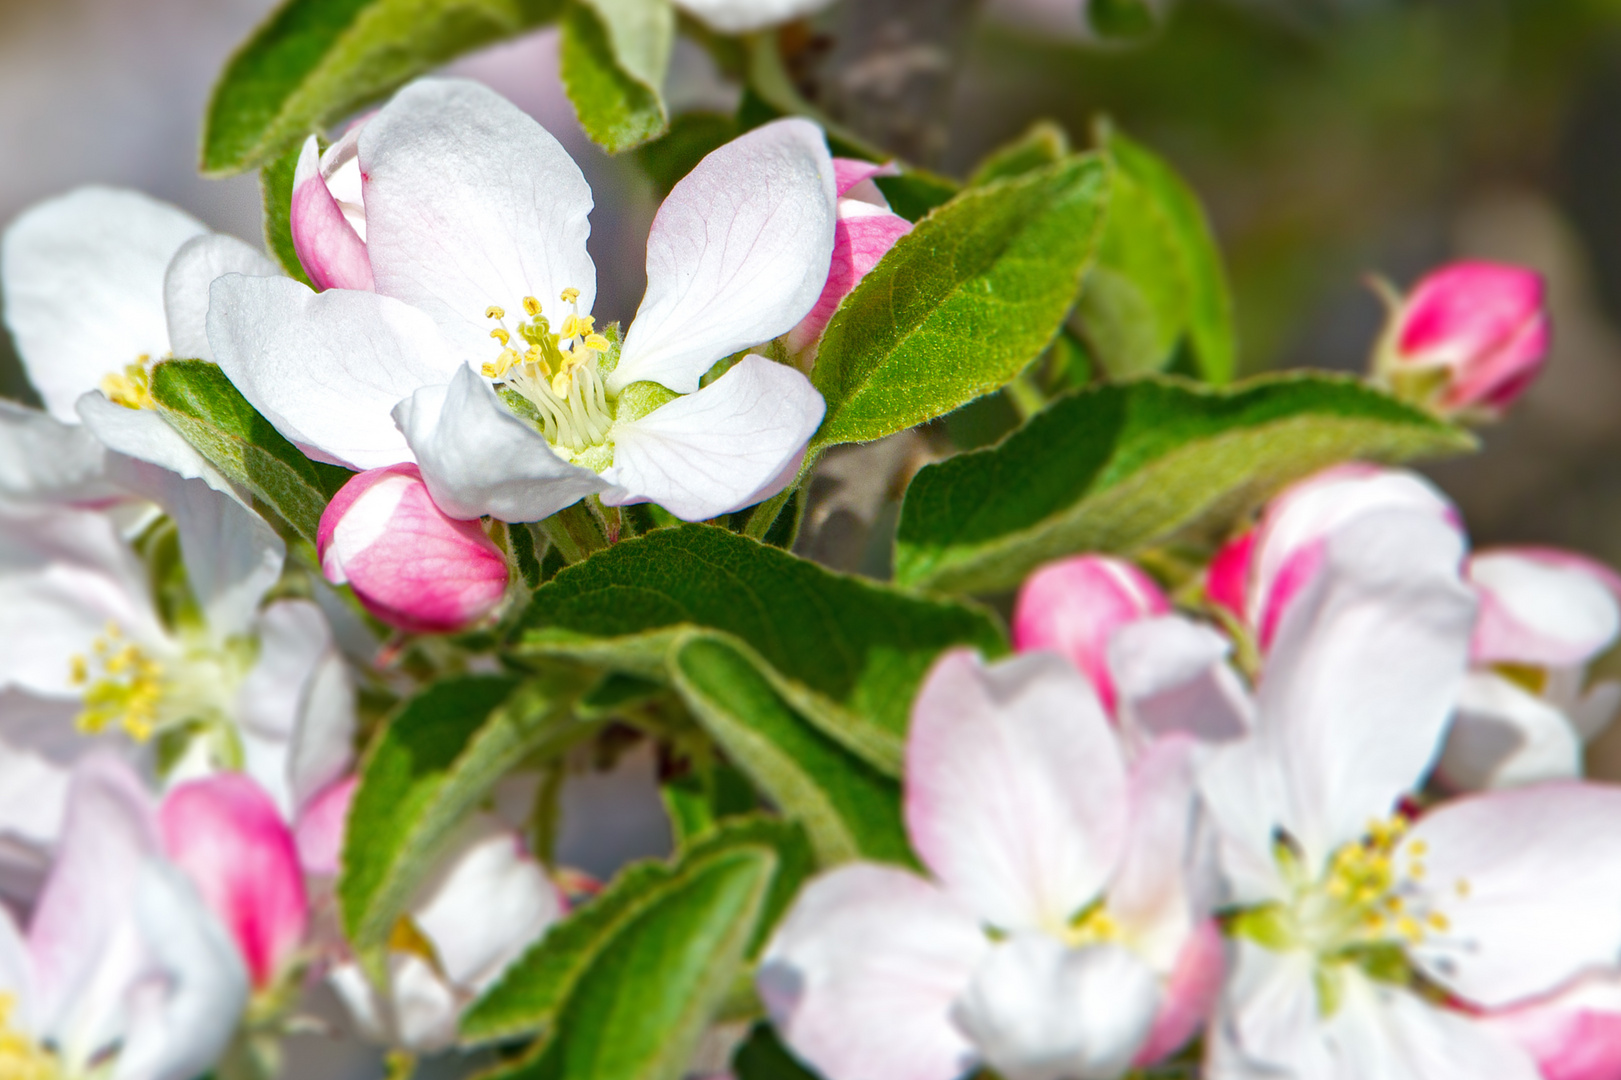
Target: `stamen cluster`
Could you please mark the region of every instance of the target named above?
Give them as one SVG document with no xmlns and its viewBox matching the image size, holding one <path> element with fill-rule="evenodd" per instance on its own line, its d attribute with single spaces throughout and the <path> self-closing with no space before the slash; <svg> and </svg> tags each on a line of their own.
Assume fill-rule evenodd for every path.
<svg viewBox="0 0 1621 1080">
<path fill-rule="evenodd" d="M 507 328 L 504 308 L 492 304 L 484 314 L 499 324 L 489 335 L 503 347 L 496 360 L 482 366 L 483 375 L 516 392 L 534 406 L 543 434 L 553 445 L 576 453 L 605 443 L 612 422 L 597 357 L 611 347 L 607 338 L 595 331 L 593 317 L 577 313 L 578 289 L 569 288 L 562 291 L 561 299 L 573 309 L 554 334 L 535 296 L 525 297 L 522 304 L 529 318 L 516 324 L 515 330 Z"/>
<path fill-rule="evenodd" d="M 80 655 L 72 658 L 70 682 L 83 690 L 83 709 L 76 720 L 80 730 L 89 734 L 100 734 L 110 725 L 117 725 L 140 742 L 150 738 L 157 726 L 159 706 L 163 697 L 164 667 L 133 642 L 125 641 L 118 625 L 109 622 L 104 635 L 94 639 L 90 656 Z"/>
</svg>

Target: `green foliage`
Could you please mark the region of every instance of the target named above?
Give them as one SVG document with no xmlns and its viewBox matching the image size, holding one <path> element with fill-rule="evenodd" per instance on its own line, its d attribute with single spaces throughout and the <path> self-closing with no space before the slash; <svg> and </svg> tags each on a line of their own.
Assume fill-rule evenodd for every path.
<svg viewBox="0 0 1621 1080">
<path fill-rule="evenodd" d="M 734 118 L 725 114 L 706 112 L 691 112 L 678 115 L 671 120 L 668 131 L 660 138 L 639 148 L 637 152 L 638 162 L 652 180 L 657 196 L 662 198 L 707 155 L 738 135 L 739 128 Z"/>
<path fill-rule="evenodd" d="M 1199 373 L 1209 382 L 1224 383 L 1232 378 L 1236 352 L 1230 302 L 1222 262 L 1197 197 L 1164 161 L 1102 122 L 1098 132 L 1099 147 L 1112 165 L 1108 221 L 1095 269 L 1086 277 L 1075 319 L 1093 355 L 1111 378 L 1120 379 L 1164 370 L 1185 339 Z"/>
<path fill-rule="evenodd" d="M 547 1040 L 558 1033 L 560 1019 L 571 1028 L 559 1036 L 568 1041 L 582 1034 L 573 1028 L 580 1020 L 575 990 L 594 981 L 598 990 L 582 992 L 602 997 L 603 970 L 616 971 L 628 946 L 626 934 L 645 934 L 649 926 L 668 925 L 687 904 L 672 901 L 717 862 L 742 854 L 769 859 L 770 873 L 744 917 L 733 911 L 739 933 L 725 942 L 729 955 L 719 957 L 722 988 L 734 978 L 742 961 L 758 953 L 768 934 L 813 866 L 803 833 L 792 824 L 756 817 L 725 822 L 684 846 L 672 863 L 650 860 L 628 866 L 598 895 L 549 929 L 464 1015 L 461 1026 L 464 1043 L 479 1044 L 538 1036 Z M 658 994 L 663 967 L 656 961 L 629 982 L 641 982 Z M 536 1065 L 547 1055 L 534 1055 Z M 555 1039 L 547 1051 L 555 1052 Z"/>
<path fill-rule="evenodd" d="M 358 955 L 374 965 L 396 922 L 462 822 L 503 773 L 532 752 L 563 747 L 595 728 L 572 719 L 572 704 L 588 683 L 570 672 L 524 681 L 514 676 L 468 675 L 438 681 L 405 703 L 373 742 L 364 760 L 347 827 L 337 894 L 343 926 Z"/>
<path fill-rule="evenodd" d="M 1042 352 L 1062 324 L 1098 247 L 1108 190 L 1108 170 L 1100 159 L 1086 155 L 991 185 L 967 190 L 920 221 L 846 297 L 824 334 L 812 378 L 827 403 L 827 414 L 812 447 L 876 439 L 942 415 L 1006 383 Z"/>
<path fill-rule="evenodd" d="M 737 1080 L 816 1080 L 817 1075 L 798 1062 L 782 1045 L 770 1023 L 761 1021 L 755 1025 L 733 1056 L 732 1071 Z"/>
<path fill-rule="evenodd" d="M 268 162 L 309 131 L 322 129 L 386 95 L 410 79 L 480 45 L 511 36 L 556 17 L 558 0 L 286 0 L 232 56 L 214 89 L 204 121 L 200 167 L 206 175 L 228 175 Z"/>
<path fill-rule="evenodd" d="M 994 151 L 981 162 L 969 181 L 969 187 L 982 186 L 1001 180 L 1023 175 L 1034 170 L 1059 163 L 1070 154 L 1069 138 L 1063 129 L 1050 121 L 1037 121 L 1018 139 Z"/>
<path fill-rule="evenodd" d="M 836 574 L 781 550 L 711 526 L 682 525 L 621 542 L 562 572 L 539 590 L 521 622 L 515 651 L 521 655 L 565 655 L 653 678 L 671 679 L 678 652 L 695 637 L 715 637 L 749 659 L 781 697 L 815 726 L 885 772 L 897 772 L 910 702 L 921 677 L 943 649 L 965 644 L 995 655 L 1007 649 L 1001 632 L 985 612 L 959 603 L 919 597 L 862 579 Z"/>
<path fill-rule="evenodd" d="M 587 134 L 612 154 L 631 149 L 663 134 L 669 122 L 661 91 L 674 38 L 675 14 L 669 0 L 571 0 L 565 11 L 560 59 L 564 87 Z"/>
<path fill-rule="evenodd" d="M 1130 41 L 1140 40 L 1149 36 L 1157 29 L 1158 21 L 1149 0 L 1085 0 L 1088 22 L 1096 33 L 1102 38 Z"/>
<path fill-rule="evenodd" d="M 168 360 L 153 367 L 151 392 L 161 414 L 206 458 L 227 477 L 273 509 L 304 538 L 315 543 L 321 515 L 331 497 L 352 474 L 341 468 L 310 461 L 247 402 L 216 364 L 197 360 Z"/>
<path fill-rule="evenodd" d="M 263 230 L 267 249 L 288 275 L 308 286 L 314 287 L 299 261 L 291 234 L 290 217 L 293 182 L 302 147 L 300 141 L 290 141 L 285 151 L 261 169 L 260 179 L 263 214 Z"/>
<path fill-rule="evenodd" d="M 1212 541 L 1224 535 L 1238 518 L 1286 484 L 1333 463 L 1354 459 L 1394 462 L 1461 452 L 1475 444 L 1470 434 L 1348 378 L 1299 374 L 1259 378 L 1226 390 L 1168 378 L 1097 387 L 1061 398 L 997 446 L 923 468 L 906 494 L 897 540 L 896 578 L 906 584 L 947 590 L 988 591 L 1011 587 L 1040 562 L 1078 551 L 1127 553 L 1176 538 Z"/>
</svg>

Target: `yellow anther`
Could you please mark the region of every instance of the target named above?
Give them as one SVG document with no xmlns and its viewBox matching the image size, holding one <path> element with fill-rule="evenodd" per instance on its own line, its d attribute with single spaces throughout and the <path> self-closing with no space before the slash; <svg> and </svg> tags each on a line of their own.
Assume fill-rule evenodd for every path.
<svg viewBox="0 0 1621 1080">
<path fill-rule="evenodd" d="M 0 1076 L 8 1080 L 56 1080 L 61 1074 L 57 1061 L 25 1034 L 12 1026 L 11 1017 L 16 1003 L 13 994 L 0 992 Z"/>
<path fill-rule="evenodd" d="M 1102 905 L 1098 904 L 1085 911 L 1073 921 L 1063 934 L 1064 940 L 1073 947 L 1104 942 L 1118 941 L 1121 936 L 1121 929 L 1118 923 Z"/>
<path fill-rule="evenodd" d="M 580 316 L 570 314 L 564 318 L 559 330 L 559 337 L 565 340 L 571 339 L 577 336 L 582 332 L 579 328 Z"/>
<path fill-rule="evenodd" d="M 110 626 L 107 634 L 92 644 L 92 657 L 76 656 L 70 662 L 70 679 L 73 685 L 83 688 L 83 708 L 76 721 L 80 730 L 94 735 L 115 724 L 140 741 L 149 738 L 156 729 L 158 710 L 163 698 L 163 668 L 134 643 L 118 643 L 117 628 Z M 93 674 L 92 663 L 100 669 Z"/>
<path fill-rule="evenodd" d="M 498 328 L 490 331 L 490 337 L 498 341 L 503 347 L 509 343 L 511 335 L 504 329 Z"/>
<path fill-rule="evenodd" d="M 541 312 L 541 306 L 538 300 L 532 296 L 526 296 L 523 300 L 523 305 L 526 312 L 531 316 L 538 316 Z"/>
<path fill-rule="evenodd" d="M 1466 879 L 1459 879 L 1455 885 L 1455 889 L 1459 897 L 1466 898 L 1470 896 L 1472 889 L 1471 883 Z"/>
<path fill-rule="evenodd" d="M 1417 920 L 1410 916 L 1401 916 L 1396 921 L 1396 930 L 1401 937 L 1410 943 L 1419 943 L 1423 937 L 1423 928 Z"/>
<path fill-rule="evenodd" d="M 81 655 L 70 658 L 70 681 L 73 686 L 82 686 L 88 682 L 88 658 Z"/>
<path fill-rule="evenodd" d="M 561 291 L 560 298 L 563 302 L 572 304 L 578 301 L 581 292 L 577 288 L 569 287 Z"/>
<path fill-rule="evenodd" d="M 1409 844 L 1407 849 L 1415 859 L 1424 857 L 1428 851 L 1428 847 L 1427 842 L 1421 839 L 1416 839 Z"/>
<path fill-rule="evenodd" d="M 586 347 L 599 352 L 607 351 L 610 347 L 610 344 L 606 338 L 601 335 L 595 334 L 590 334 L 585 337 L 584 343 Z"/>
<path fill-rule="evenodd" d="M 1426 918 L 1427 924 L 1433 929 L 1439 932 L 1446 932 L 1450 927 L 1450 923 L 1446 916 L 1439 912 L 1430 912 Z"/>
<path fill-rule="evenodd" d="M 486 318 L 493 319 L 501 319 L 505 317 L 505 311 L 502 307 L 495 305 L 491 305 L 486 310 Z"/>
<path fill-rule="evenodd" d="M 98 385 L 107 398 L 116 404 L 132 409 L 152 408 L 155 404 L 150 391 L 150 375 L 145 363 L 150 358 L 144 354 L 136 362 L 127 366 L 122 373 L 111 373 L 104 376 Z"/>
</svg>

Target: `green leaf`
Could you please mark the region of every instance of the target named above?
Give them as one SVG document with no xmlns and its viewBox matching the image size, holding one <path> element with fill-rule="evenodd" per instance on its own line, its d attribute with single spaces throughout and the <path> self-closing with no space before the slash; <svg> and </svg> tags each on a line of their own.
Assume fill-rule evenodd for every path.
<svg viewBox="0 0 1621 1080">
<path fill-rule="evenodd" d="M 828 407 L 812 447 L 876 439 L 946 413 L 1006 383 L 1045 349 L 1067 314 L 1095 252 L 1104 221 L 1109 171 L 1098 158 L 1086 155 L 993 185 L 967 190 L 920 221 L 846 297 L 824 334 L 812 378 Z"/>
<path fill-rule="evenodd" d="M 748 956 L 759 952 L 767 934 L 813 867 L 803 832 L 789 823 L 756 817 L 727 822 L 687 845 L 672 863 L 650 860 L 626 866 L 602 892 L 550 928 L 544 936 L 503 972 L 500 978 L 465 1012 L 460 1027 L 465 1044 L 483 1044 L 551 1034 L 576 984 L 603 951 L 614 945 L 620 931 L 659 903 L 695 865 L 736 850 L 768 850 L 778 866 L 752 935 L 744 939 Z"/>
<path fill-rule="evenodd" d="M 915 223 L 938 207 L 948 202 L 961 191 L 960 185 L 942 176 L 909 166 L 903 166 L 900 176 L 880 176 L 873 179 L 895 213 Z"/>
<path fill-rule="evenodd" d="M 362 765 L 348 822 L 337 892 L 342 921 L 348 937 L 363 959 L 375 956 L 459 825 L 505 771 L 529 754 L 549 745 L 561 747 L 595 729 L 594 725 L 572 722 L 571 707 L 586 681 L 571 673 L 559 673 L 525 682 L 513 676 L 469 675 L 439 681 L 406 702 L 374 741 Z"/>
<path fill-rule="evenodd" d="M 981 186 L 1022 175 L 1040 168 L 1060 162 L 1070 154 L 1069 139 L 1064 130 L 1053 122 L 1042 120 L 1035 123 L 1018 139 L 994 151 L 983 160 L 969 181 L 969 187 Z"/>
<path fill-rule="evenodd" d="M 723 640 L 696 638 L 684 644 L 675 658 L 676 684 L 690 709 L 730 758 L 779 809 L 806 827 L 820 863 L 825 866 L 860 858 L 908 864 L 909 848 L 901 817 L 899 784 L 804 721 L 761 673 L 760 667 Z"/>
<path fill-rule="evenodd" d="M 308 286 L 314 287 L 299 261 L 290 230 L 290 215 L 294 176 L 301 151 L 301 144 L 295 140 L 289 144 L 285 152 L 265 165 L 260 171 L 260 179 L 263 210 L 263 230 L 268 250 L 288 275 Z"/>
<path fill-rule="evenodd" d="M 539 590 L 520 624 L 517 652 L 563 654 L 653 678 L 669 678 L 679 648 L 695 635 L 720 636 L 759 667 L 776 691 L 809 721 L 882 770 L 898 774 L 910 702 L 921 679 L 940 651 L 964 644 L 995 655 L 1007 649 L 1002 633 L 983 610 L 953 602 L 920 597 L 863 579 L 837 574 L 785 552 L 712 526 L 682 524 L 621 542 L 563 571 Z"/>
<path fill-rule="evenodd" d="M 214 89 L 204 122 L 201 167 L 206 176 L 230 175 L 270 160 L 308 132 L 325 128 L 387 94 L 410 79 L 480 45 L 511 36 L 556 17 L 559 0 L 286 0 L 232 56 Z"/>
<path fill-rule="evenodd" d="M 1158 27 L 1158 18 L 1149 0 L 1086 0 L 1087 19 L 1092 28 L 1100 37 L 1122 41 L 1139 41 L 1152 35 Z"/>
<path fill-rule="evenodd" d="M 152 375 L 152 394 L 160 414 L 224 475 L 270 506 L 308 541 L 315 543 L 321 515 L 331 497 L 352 475 L 346 469 L 310 461 L 251 406 L 215 363 L 195 360 L 168 360 L 155 365 Z"/>
<path fill-rule="evenodd" d="M 707 155 L 737 136 L 739 129 L 734 118 L 724 114 L 705 112 L 691 112 L 678 115 L 672 119 L 668 130 L 662 137 L 639 148 L 636 159 L 653 182 L 656 196 L 661 199 Z"/>
<path fill-rule="evenodd" d="M 905 496 L 897 539 L 896 578 L 907 584 L 954 591 L 989 591 L 1011 587 L 1041 562 L 1077 551 L 1127 553 L 1176 538 L 1214 542 L 1239 518 L 1285 485 L 1328 465 L 1353 459 L 1393 462 L 1458 453 L 1475 446 L 1471 435 L 1349 378 L 1316 374 L 1266 376 L 1226 390 L 1169 378 L 1103 386 L 1063 396 L 994 448 L 963 454 L 920 470 Z"/>
<path fill-rule="evenodd" d="M 1198 372 L 1209 382 L 1226 383 L 1233 377 L 1236 350 L 1229 293 L 1220 254 L 1196 195 L 1164 161 L 1103 122 L 1098 127 L 1098 145 L 1114 166 L 1108 223 L 1096 268 L 1085 282 L 1075 319 L 1092 352 L 1112 378 L 1119 379 L 1164 370 L 1185 337 Z"/>
<path fill-rule="evenodd" d="M 754 1026 L 749 1035 L 733 1055 L 732 1072 L 736 1080 L 818 1080 L 817 1075 L 799 1063 L 781 1043 L 771 1022 L 761 1021 Z"/>
<path fill-rule="evenodd" d="M 565 10 L 560 58 L 562 81 L 586 134 L 611 153 L 619 153 L 655 139 L 668 128 L 668 117 L 661 91 L 674 38 L 675 12 L 668 0 L 573 0 Z"/>
<path fill-rule="evenodd" d="M 724 763 L 712 763 L 707 769 L 687 773 L 666 782 L 661 786 L 661 796 L 678 843 L 687 843 L 714 829 L 725 818 L 744 815 L 759 809 L 759 802 L 746 777 L 736 769 Z"/>
</svg>

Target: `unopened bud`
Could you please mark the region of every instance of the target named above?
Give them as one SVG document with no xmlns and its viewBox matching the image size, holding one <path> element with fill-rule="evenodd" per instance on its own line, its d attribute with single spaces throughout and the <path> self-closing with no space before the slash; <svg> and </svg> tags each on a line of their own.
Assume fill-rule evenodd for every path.
<svg viewBox="0 0 1621 1080">
<path fill-rule="evenodd" d="M 358 140 L 364 122 L 357 122 L 342 138 L 322 153 L 314 135 L 308 137 L 296 166 L 288 227 L 299 262 L 317 289 L 338 288 L 371 291 L 375 284 L 366 241 L 366 220 L 358 155 Z"/>
</svg>

